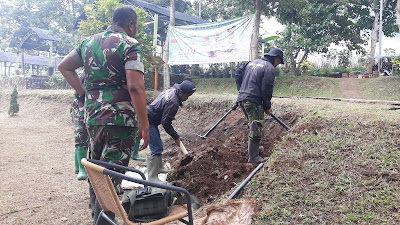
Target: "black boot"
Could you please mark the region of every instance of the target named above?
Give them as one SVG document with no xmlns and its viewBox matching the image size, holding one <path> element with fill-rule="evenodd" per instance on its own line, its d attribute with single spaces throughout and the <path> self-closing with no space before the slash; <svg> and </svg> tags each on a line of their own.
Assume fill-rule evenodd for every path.
<svg viewBox="0 0 400 225">
<path fill-rule="evenodd" d="M 254 139 L 249 137 L 248 142 L 248 150 L 249 158 L 248 162 L 255 163 L 259 163 L 263 162 L 267 160 L 267 158 L 261 158 L 263 157 L 259 156 L 260 148 L 259 150 L 260 144 L 260 139 Z"/>
</svg>

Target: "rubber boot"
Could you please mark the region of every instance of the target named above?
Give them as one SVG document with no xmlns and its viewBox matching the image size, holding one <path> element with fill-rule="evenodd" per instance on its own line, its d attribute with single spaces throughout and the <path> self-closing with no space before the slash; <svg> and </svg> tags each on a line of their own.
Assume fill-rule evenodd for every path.
<svg viewBox="0 0 400 225">
<path fill-rule="evenodd" d="M 248 162 L 253 163 L 259 163 L 263 162 L 267 160 L 265 157 L 265 159 L 259 156 L 260 148 L 260 140 L 258 139 L 254 139 L 249 137 L 248 142 L 248 150 L 249 158 Z"/>
<path fill-rule="evenodd" d="M 171 169 L 165 166 L 165 165 L 162 161 L 162 157 L 160 157 L 161 165 L 158 173 L 167 173 L 171 172 Z"/>
<path fill-rule="evenodd" d="M 76 151 L 76 156 L 79 163 L 79 172 L 77 176 L 77 179 L 80 180 L 84 180 L 88 177 L 87 176 L 84 166 L 81 163 L 81 161 L 82 159 L 87 157 L 87 148 L 85 147 L 78 147 L 80 148 L 76 148 L 75 153 Z"/>
<path fill-rule="evenodd" d="M 151 181 L 162 183 L 166 183 L 165 181 L 161 181 L 158 177 L 159 170 L 161 165 L 161 157 L 158 157 L 148 156 L 146 161 L 147 165 L 147 168 L 148 180 Z"/>
<path fill-rule="evenodd" d="M 138 152 L 140 145 L 140 140 L 142 140 L 138 137 L 136 137 L 135 140 L 135 145 L 132 153 L 131 156 L 132 159 L 140 161 L 145 161 L 145 158 L 141 157 L 138 153 Z"/>
<path fill-rule="evenodd" d="M 78 174 L 79 172 L 79 164 L 77 156 L 77 154 L 76 149 L 74 155 L 75 167 L 75 171 L 74 169 L 75 174 Z"/>
</svg>

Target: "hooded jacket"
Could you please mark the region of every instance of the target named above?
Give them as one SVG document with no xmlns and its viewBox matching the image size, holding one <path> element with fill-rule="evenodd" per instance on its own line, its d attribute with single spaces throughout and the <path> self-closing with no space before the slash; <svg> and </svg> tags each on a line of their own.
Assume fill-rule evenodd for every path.
<svg viewBox="0 0 400 225">
<path fill-rule="evenodd" d="M 180 137 L 175 130 L 172 125 L 172 121 L 175 120 L 175 116 L 180 106 L 182 106 L 182 102 L 179 98 L 177 89 L 172 88 L 166 90 L 159 94 L 155 100 L 151 104 L 147 106 L 147 111 L 149 124 L 157 127 L 157 126 L 161 124 L 166 132 L 175 140 L 176 140 Z"/>
<path fill-rule="evenodd" d="M 257 59 L 243 64 L 237 69 L 235 73 L 235 77 L 237 88 L 239 92 L 237 102 L 248 101 L 252 102 L 259 105 L 263 105 L 263 108 L 265 111 L 271 108 L 271 100 L 273 91 L 273 87 L 276 74 L 276 70 L 272 63 L 273 56 L 272 58 L 267 56 L 261 59 Z"/>
</svg>

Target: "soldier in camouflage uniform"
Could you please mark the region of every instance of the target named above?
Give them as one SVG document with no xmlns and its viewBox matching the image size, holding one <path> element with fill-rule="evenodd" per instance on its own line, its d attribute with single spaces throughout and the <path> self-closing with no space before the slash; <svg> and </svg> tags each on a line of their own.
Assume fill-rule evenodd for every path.
<svg viewBox="0 0 400 225">
<path fill-rule="evenodd" d="M 127 166 L 134 146 L 137 133 L 145 141 L 139 151 L 147 147 L 149 139 L 149 127 L 146 108 L 146 100 L 143 75 L 144 71 L 141 49 L 135 37 L 137 26 L 137 15 L 131 7 L 121 7 L 116 9 L 113 15 L 113 24 L 103 33 L 97 34 L 85 40 L 62 61 L 58 68 L 68 82 L 79 94 L 85 96 L 86 123 L 89 134 L 91 146 L 91 153 L 90 158 Z M 91 213 L 95 222 L 101 209 L 97 201 L 93 201 L 95 198 L 93 190 L 90 186 L 91 206 L 95 203 Z M 84 65 L 85 77 L 83 86 L 74 70 Z M 122 191 L 120 185 L 122 180 L 111 178 L 117 192 L 121 195 Z M 107 223 L 103 220 L 100 224 Z"/>
<path fill-rule="evenodd" d="M 72 105 L 72 116 L 75 124 L 74 129 L 75 154 L 75 171 L 78 180 L 86 180 L 87 176 L 84 166 L 81 163 L 81 159 L 87 157 L 88 150 L 89 144 L 89 138 L 88 134 L 84 120 L 84 101 L 83 97 L 79 98 L 79 94 L 76 93 Z M 84 72 L 81 76 L 82 77 L 84 76 Z"/>
<path fill-rule="evenodd" d="M 275 68 L 280 64 L 283 63 L 283 53 L 280 49 L 272 48 L 270 52 L 265 55 L 262 59 L 257 59 L 243 64 L 235 71 L 235 77 L 237 88 L 239 95 L 237 101 L 241 107 L 247 120 L 249 129 L 248 147 L 249 159 L 248 161 L 254 163 L 259 163 L 266 160 L 259 155 L 260 149 L 260 142 L 263 137 L 263 128 L 264 112 L 270 115 L 272 111 L 271 106 L 271 100 L 273 91 L 273 87 L 276 74 Z"/>
</svg>

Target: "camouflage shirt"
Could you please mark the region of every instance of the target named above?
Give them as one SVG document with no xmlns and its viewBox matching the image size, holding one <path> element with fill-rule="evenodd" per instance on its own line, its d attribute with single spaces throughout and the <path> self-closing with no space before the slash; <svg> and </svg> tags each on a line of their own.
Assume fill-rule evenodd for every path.
<svg viewBox="0 0 400 225">
<path fill-rule="evenodd" d="M 136 70 L 144 72 L 140 47 L 136 39 L 130 37 L 125 33 L 121 27 L 113 25 L 108 27 L 104 33 L 97 34 L 83 41 L 76 49 L 74 54 L 70 53 L 70 57 L 75 61 L 83 65 L 86 76 L 84 80 L 84 85 L 87 91 L 85 100 L 86 114 L 86 126 L 104 125 L 123 126 L 137 127 L 137 121 L 130 97 L 127 87 L 126 70 Z"/>
</svg>

